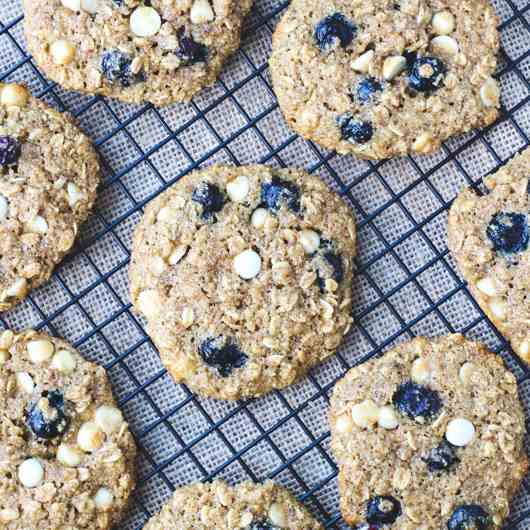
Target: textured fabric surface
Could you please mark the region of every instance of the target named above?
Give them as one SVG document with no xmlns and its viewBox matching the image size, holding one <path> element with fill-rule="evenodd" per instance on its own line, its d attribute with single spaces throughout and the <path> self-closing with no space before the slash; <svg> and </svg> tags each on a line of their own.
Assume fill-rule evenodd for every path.
<svg viewBox="0 0 530 530">
<path fill-rule="evenodd" d="M 503 118 L 483 133 L 474 132 L 449 140 L 440 151 L 425 157 L 401 158 L 374 164 L 349 156 L 338 157 L 296 137 L 285 124 L 272 93 L 267 63 L 272 32 L 286 4 L 277 0 L 257 0 L 244 32 L 242 49 L 228 62 L 218 83 L 196 96 L 190 104 L 160 108 L 126 105 L 51 88 L 25 54 L 20 0 L 0 0 L 0 78 L 27 82 L 32 91 L 56 107 L 73 112 L 102 155 L 104 179 L 93 215 L 81 231 L 77 249 L 59 268 L 53 279 L 12 311 L 2 316 L 1 325 L 18 329 L 39 325 L 73 343 L 86 358 L 106 365 L 116 395 L 140 446 L 137 464 L 139 484 L 128 514 L 118 530 L 136 530 L 171 497 L 172 489 L 195 480 L 222 478 L 233 484 L 244 479 L 260 480 L 270 477 L 293 490 L 329 528 L 346 528 L 339 517 L 336 467 L 329 451 L 328 398 L 334 383 L 350 367 L 415 335 L 435 335 L 458 330 L 500 352 L 517 378 L 528 415 L 530 400 L 529 374 L 477 308 L 465 288 L 447 251 L 446 230 L 447 209 L 459 190 L 493 171 L 527 144 L 530 131 L 530 100 L 527 89 L 530 76 L 530 10 L 527 0 L 494 0 L 500 20 L 502 51 L 497 72 L 502 88 Z M 144 322 L 133 315 L 129 302 L 127 272 L 132 234 L 146 202 L 193 168 L 215 163 L 267 163 L 275 166 L 296 165 L 320 176 L 337 190 L 344 191 L 358 222 L 358 271 L 353 311 L 355 325 L 337 354 L 292 388 L 248 403 L 224 403 L 193 396 L 186 387 L 174 385 L 143 329 Z M 512 506 L 511 530 L 530 529 L 530 499 L 525 481 Z"/>
</svg>

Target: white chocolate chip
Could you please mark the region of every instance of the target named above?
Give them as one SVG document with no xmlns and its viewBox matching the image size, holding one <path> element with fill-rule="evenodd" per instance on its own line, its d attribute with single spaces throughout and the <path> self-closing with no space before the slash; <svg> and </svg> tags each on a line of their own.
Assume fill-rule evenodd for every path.
<svg viewBox="0 0 530 530">
<path fill-rule="evenodd" d="M 67 185 L 68 204 L 72 208 L 79 202 L 85 198 L 84 194 L 75 183 L 69 181 Z"/>
<path fill-rule="evenodd" d="M 475 364 L 471 362 L 465 362 L 461 367 L 459 371 L 459 377 L 463 384 L 467 385 L 470 384 L 473 376 L 477 370 Z"/>
<path fill-rule="evenodd" d="M 58 448 L 56 455 L 58 461 L 62 464 L 68 467 L 75 467 L 81 464 L 83 454 L 75 447 L 70 446 L 65 444 L 61 444 Z"/>
<path fill-rule="evenodd" d="M 175 220 L 176 216 L 176 211 L 172 208 L 168 206 L 161 208 L 157 215 L 157 220 L 163 222 L 172 222 Z"/>
<path fill-rule="evenodd" d="M 346 414 L 343 414 L 336 419 L 335 426 L 337 432 L 342 433 L 348 433 L 352 431 L 353 425 L 352 420 L 350 416 Z"/>
<path fill-rule="evenodd" d="M 231 200 L 235 202 L 244 202 L 247 197 L 250 190 L 250 182 L 247 176 L 240 176 L 227 184 L 227 193 Z"/>
<path fill-rule="evenodd" d="M 383 76 L 385 80 L 389 81 L 396 77 L 400 73 L 406 69 L 407 63 L 405 57 L 401 56 L 391 56 L 386 58 L 383 64 Z"/>
<path fill-rule="evenodd" d="M 463 447 L 470 444 L 474 438 L 475 434 L 475 429 L 472 423 L 468 420 L 464 418 L 456 418 L 449 422 L 446 429 L 446 438 L 448 442 L 457 447 Z"/>
<path fill-rule="evenodd" d="M 358 427 L 365 428 L 371 428 L 378 422 L 379 418 L 379 410 L 373 401 L 369 400 L 365 400 L 364 402 L 357 404 L 352 407 L 352 417 L 353 421 Z"/>
<path fill-rule="evenodd" d="M 51 367 L 63 373 L 69 373 L 73 372 L 76 367 L 77 362 L 73 354 L 66 350 L 59 350 L 53 357 L 51 363 Z"/>
<path fill-rule="evenodd" d="M 52 356 L 54 352 L 54 347 L 53 343 L 48 340 L 43 339 L 39 340 L 35 340 L 28 342 L 27 346 L 28 356 L 32 363 L 36 364 L 40 364 L 49 360 Z"/>
<path fill-rule="evenodd" d="M 17 383 L 18 387 L 20 388 L 25 392 L 29 394 L 33 393 L 35 386 L 34 382 L 30 374 L 26 372 L 20 372 L 16 374 Z"/>
<path fill-rule="evenodd" d="M 104 438 L 104 433 L 95 422 L 85 422 L 80 428 L 77 437 L 77 443 L 82 450 L 86 452 L 92 452 L 98 449 L 103 444 Z"/>
<path fill-rule="evenodd" d="M 499 298 L 495 298 L 490 301 L 489 307 L 491 311 L 495 317 L 501 320 L 506 320 L 508 307 L 505 301 Z"/>
<path fill-rule="evenodd" d="M 500 89 L 498 84 L 496 80 L 490 77 L 484 83 L 480 90 L 480 95 L 482 103 L 487 107 L 495 107 L 499 105 L 500 95 Z"/>
<path fill-rule="evenodd" d="M 26 291 L 27 287 L 27 280 L 24 278 L 17 278 L 6 291 L 7 296 L 12 297 L 20 297 L 24 295 Z"/>
<path fill-rule="evenodd" d="M 150 267 L 151 272 L 157 276 L 158 276 L 162 275 L 165 271 L 167 267 L 165 260 L 160 256 L 154 256 L 150 261 Z"/>
<path fill-rule="evenodd" d="M 419 357 L 413 362 L 411 372 L 411 377 L 413 381 L 423 384 L 429 382 L 431 375 L 431 371 L 429 363 L 427 359 Z"/>
<path fill-rule="evenodd" d="M 455 56 L 459 53 L 459 46 L 457 41 L 452 37 L 445 35 L 441 35 L 432 39 L 430 45 L 433 52 L 440 55 Z"/>
<path fill-rule="evenodd" d="M 392 406 L 383 406 L 379 411 L 378 425 L 383 428 L 388 430 L 392 430 L 396 428 L 399 424 L 398 418 Z"/>
<path fill-rule="evenodd" d="M 130 29 L 137 37 L 151 37 L 155 35 L 159 32 L 162 23 L 160 15 L 154 8 L 147 6 L 140 6 L 134 10 L 130 17 Z"/>
<path fill-rule="evenodd" d="M 67 8 L 73 11 L 79 11 L 81 8 L 81 0 L 61 0 L 62 5 Z"/>
<path fill-rule="evenodd" d="M 499 291 L 496 280 L 492 277 L 485 277 L 478 281 L 476 284 L 477 289 L 483 293 L 488 296 L 493 297 L 499 294 Z"/>
<path fill-rule="evenodd" d="M 100 511 L 106 511 L 111 509 L 114 501 L 114 496 L 112 492 L 107 488 L 102 487 L 96 493 L 94 497 L 94 501 L 96 508 Z"/>
<path fill-rule="evenodd" d="M 157 291 L 153 290 L 147 290 L 140 293 L 138 297 L 138 305 L 140 312 L 144 314 L 148 318 L 156 317 L 160 310 L 162 303 L 159 295 Z"/>
<path fill-rule="evenodd" d="M 33 233 L 38 233 L 43 235 L 47 233 L 48 229 L 48 224 L 46 220 L 40 215 L 36 215 L 30 222 L 26 224 L 26 231 Z"/>
<path fill-rule="evenodd" d="M 95 422 L 100 429 L 107 434 L 111 434 L 115 432 L 119 431 L 124 422 L 123 416 L 121 411 L 114 407 L 104 405 L 99 407 L 96 411 L 95 416 Z"/>
<path fill-rule="evenodd" d="M 190 13 L 190 19 L 193 24 L 200 24 L 214 20 L 215 16 L 214 12 L 210 4 L 209 0 L 195 0 L 191 8 Z"/>
<path fill-rule="evenodd" d="M 320 237 L 318 233 L 314 231 L 310 230 L 302 230 L 299 236 L 299 240 L 304 250 L 308 254 L 312 254 L 316 252 L 320 246 Z"/>
<path fill-rule="evenodd" d="M 233 261 L 234 271 L 242 278 L 248 280 L 257 276 L 261 270 L 261 257 L 255 251 L 248 249 L 236 256 Z"/>
<path fill-rule="evenodd" d="M 449 11 L 445 10 L 437 13 L 433 16 L 432 23 L 432 28 L 434 33 L 438 35 L 447 35 L 453 32 L 455 28 L 455 18 L 453 14 Z"/>
<path fill-rule="evenodd" d="M 270 521 L 274 526 L 282 528 L 287 526 L 287 520 L 284 507 L 278 503 L 273 503 L 270 507 L 268 513 L 268 517 Z"/>
<path fill-rule="evenodd" d="M 85 11 L 91 14 L 96 14 L 98 10 L 98 8 L 99 0 L 81 0 L 81 8 Z"/>
<path fill-rule="evenodd" d="M 0 222 L 2 222 L 6 220 L 8 216 L 9 210 L 9 204 L 6 198 L 2 195 L 0 195 Z"/>
<path fill-rule="evenodd" d="M 44 469 L 42 465 L 38 459 L 34 458 L 31 458 L 26 460 L 19 466 L 18 471 L 18 477 L 20 481 L 24 486 L 28 488 L 32 488 L 40 485 L 44 477 Z"/>
<path fill-rule="evenodd" d="M 29 93 L 25 87 L 21 85 L 15 84 L 8 84 L 3 86 L 0 93 L 0 104 L 8 106 L 18 106 L 22 107 L 26 106 L 29 99 Z"/>
<path fill-rule="evenodd" d="M 268 213 L 266 209 L 262 208 L 257 208 L 253 213 L 251 217 L 251 223 L 254 228 L 261 228 L 264 226 Z"/>
<path fill-rule="evenodd" d="M 52 57 L 53 62 L 58 65 L 65 65 L 69 63 L 74 59 L 76 52 L 76 47 L 71 43 L 65 40 L 58 40 L 51 44 L 50 49 L 50 53 Z"/>
<path fill-rule="evenodd" d="M 352 69 L 358 72 L 363 73 L 368 73 L 370 65 L 373 59 L 375 51 L 369 50 L 364 53 L 352 61 L 351 65 Z"/>
</svg>

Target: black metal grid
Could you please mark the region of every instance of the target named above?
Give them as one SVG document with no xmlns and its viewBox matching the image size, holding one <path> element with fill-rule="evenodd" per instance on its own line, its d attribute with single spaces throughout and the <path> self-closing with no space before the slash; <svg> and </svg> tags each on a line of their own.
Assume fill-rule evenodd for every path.
<svg viewBox="0 0 530 530">
<path fill-rule="evenodd" d="M 420 333 L 460 332 L 480 337 L 503 356 L 517 375 L 525 403 L 529 401 L 530 373 L 476 305 L 454 267 L 443 237 L 444 218 L 457 189 L 465 184 L 480 188 L 480 177 L 502 165 L 516 151 L 530 145 L 530 5 L 527 0 L 499 0 L 494 3 L 502 18 L 501 29 L 504 47 L 497 75 L 503 86 L 503 115 L 495 125 L 446 142 L 440 152 L 432 156 L 370 163 L 326 152 L 310 142 L 304 142 L 286 129 L 271 89 L 266 60 L 270 34 L 287 1 L 258 0 L 246 30 L 242 48 L 226 69 L 231 73 L 188 105 L 174 106 L 170 112 L 147 105 L 139 107 L 127 106 L 108 100 L 67 93 L 46 80 L 23 47 L 21 6 L 11 0 L 0 0 L 0 80 L 25 80 L 36 95 L 75 115 L 94 140 L 103 160 L 105 176 L 95 214 L 85 228 L 80 243 L 55 274 L 50 285 L 32 294 L 23 305 L 0 318 L 4 327 L 34 326 L 68 338 L 88 357 L 105 364 L 140 447 L 138 490 L 134 496 L 130 515 L 120 528 L 141 528 L 175 487 L 190 479 L 207 480 L 216 477 L 273 478 L 291 487 L 329 528 L 344 527 L 337 509 L 336 467 L 329 453 L 329 432 L 324 420 L 329 392 L 337 379 L 350 367 L 384 351 L 394 343 Z M 157 355 L 138 318 L 131 312 L 126 283 L 130 234 L 147 202 L 189 171 L 212 162 L 245 163 L 257 161 L 282 166 L 297 164 L 319 174 L 350 202 L 357 215 L 361 248 L 357 261 L 359 298 L 354 308 L 356 326 L 339 354 L 295 387 L 260 400 L 230 404 L 201 399 L 182 386 L 177 390 L 161 366 L 144 364 Z M 507 528 L 530 528 L 530 485 L 527 481 L 514 503 L 512 519 Z M 169 175 L 164 171 L 169 159 L 173 168 Z M 206 456 L 213 446 L 219 455 Z M 205 145 L 198 149 L 195 143 L 200 138 Z M 258 97 L 263 103 L 248 105 Z"/>
</svg>

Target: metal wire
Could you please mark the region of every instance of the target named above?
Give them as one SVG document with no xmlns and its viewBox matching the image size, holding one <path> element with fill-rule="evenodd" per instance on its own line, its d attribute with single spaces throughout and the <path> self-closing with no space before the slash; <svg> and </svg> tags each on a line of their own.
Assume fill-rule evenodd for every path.
<svg viewBox="0 0 530 530">
<path fill-rule="evenodd" d="M 530 379 L 528 369 L 511 351 L 508 344 L 484 316 L 456 272 L 445 245 L 433 237 L 430 223 L 444 216 L 453 198 L 436 186 L 437 176 L 451 168 L 460 180 L 480 190 L 480 180 L 466 170 L 465 154 L 480 145 L 493 161 L 492 171 L 504 163 L 508 155 L 500 153 L 490 134 L 508 124 L 516 137 L 512 143 L 520 149 L 530 145 L 528 135 L 517 116 L 530 114 L 530 3 L 502 0 L 508 13 L 500 25 L 502 35 L 515 26 L 522 33 L 526 48 L 515 59 L 503 51 L 497 78 L 515 77 L 527 94 L 509 108 L 504 108 L 498 123 L 457 140 L 446 142 L 430 168 L 411 156 L 406 160 L 412 175 L 398 192 L 392 182 L 392 161 L 357 164 L 352 157 L 341 158 L 287 132 L 278 144 L 267 137 L 263 124 L 281 119 L 268 76 L 266 61 L 257 62 L 245 44 L 258 35 L 266 42 L 287 2 L 258 2 L 235 61 L 245 72 L 235 83 L 220 80 L 209 99 L 192 102 L 180 124 L 172 127 L 163 110 L 149 105 L 129 108 L 126 115 L 122 106 L 99 97 L 74 97 L 47 80 L 34 64 L 20 40 L 23 14 L 9 17 L 0 11 L 0 60 L 7 45 L 15 50 L 6 61 L 1 61 L 0 80 L 33 78 L 34 93 L 76 116 L 82 124 L 90 113 L 103 113 L 110 126 L 95 132 L 95 144 L 102 156 L 106 178 L 99 193 L 112 189 L 127 199 L 129 207 L 110 216 L 99 201 L 89 231 L 53 277 L 54 289 L 61 291 L 61 302 L 47 305 L 45 296 L 33 293 L 25 303 L 38 327 L 63 336 L 73 313 L 84 323 L 73 344 L 84 352 L 96 343 L 109 353 L 103 361 L 109 373 L 121 373 L 115 384 L 122 408 L 140 401 L 152 414 L 134 432 L 142 456 L 139 487 L 134 496 L 130 528 L 141 528 L 153 512 L 146 492 L 154 481 L 166 486 L 166 498 L 180 480 L 173 467 L 185 461 L 196 470 L 197 479 L 207 480 L 220 476 L 235 463 L 246 477 L 257 481 L 265 477 L 250 455 L 270 453 L 278 463 L 264 475 L 284 481 L 296 490 L 328 528 L 344 527 L 335 501 L 329 501 L 329 494 L 336 496 L 334 481 L 338 472 L 329 452 L 329 430 L 313 428 L 309 414 L 317 401 L 325 403 L 337 378 L 353 365 L 380 353 L 399 339 L 413 337 L 436 319 L 438 331 L 489 334 L 497 352 L 502 353 L 522 386 Z M 140 381 L 134 367 L 144 347 L 153 348 L 118 279 L 125 276 L 131 254 L 122 228 L 136 222 L 145 204 L 191 170 L 220 158 L 235 164 L 243 163 L 238 144 L 250 132 L 260 145 L 259 162 L 285 166 L 292 163 L 292 149 L 302 150 L 308 171 L 324 175 L 351 204 L 357 215 L 360 237 L 370 238 L 369 251 L 355 262 L 360 282 L 372 295 L 353 311 L 356 327 L 351 341 L 364 345 L 359 356 L 337 353 L 335 375 L 330 379 L 322 378 L 316 369 L 309 376 L 309 386 L 301 400 L 277 391 L 274 396 L 284 413 L 265 422 L 251 401 L 213 407 L 183 387 L 179 399 L 168 407 L 159 403 L 157 388 L 169 376 L 160 368 Z M 227 104 L 237 113 L 237 127 L 228 134 L 218 131 L 210 115 Z M 167 178 L 156 158 L 168 148 L 177 151 L 182 158 L 181 170 Z M 165 453 L 162 459 L 152 456 L 151 445 L 160 429 L 174 437 L 176 450 Z M 187 145 L 185 136 L 199 126 L 213 141 L 198 157 Z M 226 427 L 237 417 L 253 429 L 252 436 L 241 445 L 226 434 Z M 107 148 L 122 137 L 129 149 L 127 162 L 113 168 L 108 161 Z M 217 439 L 223 457 L 214 465 L 205 466 L 199 454 L 201 443 Z M 152 192 L 137 198 L 133 184 L 136 172 L 146 168 L 155 181 Z M 136 122 L 155 118 L 161 138 L 151 142 L 134 134 Z M 433 207 L 419 221 L 409 203 L 423 189 L 434 201 Z M 530 528 L 530 505 L 523 499 L 506 528 Z M 285 427 L 296 428 L 304 442 L 289 454 L 277 436 Z M 109 312 L 103 319 L 94 316 L 87 301 L 97 296 L 102 285 L 108 298 Z M 125 319 L 132 325 L 133 343 L 123 347 L 114 341 L 112 331 Z M 174 425 L 187 422 L 189 406 L 203 419 L 200 429 L 186 437 Z M 258 85 L 263 94 L 264 108 L 248 112 L 243 92 Z M 73 287 L 69 272 L 80 261 L 92 271 L 92 277 L 79 288 Z M 398 234 L 389 234 L 384 220 L 389 211 L 398 212 L 409 228 Z M 102 243 L 118 249 L 122 257 L 110 266 L 102 266 L 97 254 Z M 471 317 L 464 325 L 445 310 L 452 302 L 469 304 Z M 422 309 L 412 316 L 405 311 L 402 302 L 412 288 L 422 300 Z M 366 186 L 378 186 L 384 199 L 374 207 L 359 198 Z M 377 268 L 391 261 L 396 281 L 390 287 L 380 281 Z M 414 268 L 403 249 L 412 244 L 429 256 Z M 302 465 L 310 453 L 328 470 L 314 477 Z M 374 323 L 383 314 L 396 322 L 392 333 L 380 336 Z M 439 294 L 434 290 L 431 275 L 443 273 L 452 283 Z M 9 327 L 10 318 L 4 315 L 0 320 L 4 327 Z M 354 174 L 349 180 L 344 177 L 349 164 Z M 522 495 L 526 499 L 530 492 L 527 480 Z"/>
</svg>

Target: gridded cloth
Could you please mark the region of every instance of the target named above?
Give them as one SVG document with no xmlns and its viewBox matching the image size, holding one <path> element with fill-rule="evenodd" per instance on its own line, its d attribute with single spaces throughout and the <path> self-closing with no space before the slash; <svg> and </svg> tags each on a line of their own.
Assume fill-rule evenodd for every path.
<svg viewBox="0 0 530 530">
<path fill-rule="evenodd" d="M 140 529 L 170 496 L 172 488 L 197 480 L 222 478 L 232 483 L 245 479 L 262 480 L 269 477 L 292 489 L 329 528 L 346 528 L 338 511 L 337 470 L 329 452 L 328 397 L 335 381 L 351 366 L 417 334 L 433 335 L 459 331 L 501 353 L 517 377 L 527 411 L 530 404 L 530 372 L 509 351 L 507 343 L 483 316 L 462 282 L 446 247 L 446 216 L 451 200 L 464 185 L 480 185 L 480 178 L 496 169 L 521 148 L 530 144 L 530 3 L 526 0 L 494 0 L 500 18 L 503 49 L 497 74 L 502 85 L 503 117 L 492 127 L 452 139 L 432 156 L 404 158 L 374 163 L 334 155 L 296 137 L 285 124 L 272 92 L 267 64 L 271 34 L 287 3 L 279 0 L 258 0 L 247 22 L 242 49 L 228 63 L 218 84 L 196 96 L 191 104 L 162 108 L 125 105 L 109 100 L 78 95 L 49 84 L 26 54 L 20 0 L 0 0 L 0 80 L 26 82 L 34 93 L 60 109 L 72 112 L 95 142 L 103 161 L 105 178 L 93 216 L 83 228 L 78 246 L 49 282 L 18 307 L 0 318 L 3 327 L 44 329 L 74 343 L 87 358 L 106 365 L 115 391 L 141 449 L 137 465 L 140 483 L 120 530 Z M 252 402 L 228 403 L 201 398 L 172 382 L 144 330 L 142 320 L 132 313 L 129 300 L 127 273 L 132 232 L 147 202 L 190 170 L 216 163 L 248 164 L 256 162 L 299 166 L 319 175 L 349 200 L 359 223 L 358 276 L 354 310 L 356 326 L 336 355 L 296 386 Z M 512 518 L 506 527 L 512 530 L 530 529 L 530 483 L 527 478 L 512 506 Z"/>
</svg>

